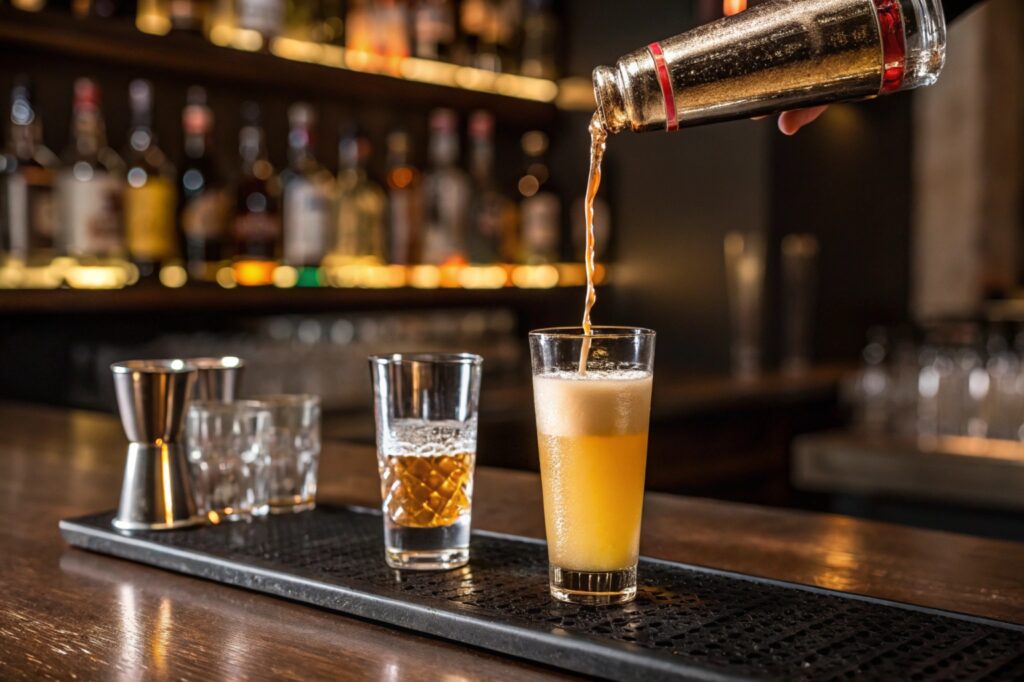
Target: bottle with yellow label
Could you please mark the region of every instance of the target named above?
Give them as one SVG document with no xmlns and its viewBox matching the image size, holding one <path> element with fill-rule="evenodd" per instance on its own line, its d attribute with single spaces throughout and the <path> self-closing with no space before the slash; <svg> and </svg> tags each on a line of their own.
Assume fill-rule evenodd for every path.
<svg viewBox="0 0 1024 682">
<path fill-rule="evenodd" d="M 179 249 L 175 226 L 176 202 L 175 170 L 158 146 L 152 130 L 152 85 L 146 80 L 134 80 L 130 86 L 130 98 L 132 113 L 132 126 L 125 155 L 128 162 L 124 200 L 124 219 L 128 252 L 133 262 L 139 269 L 140 279 L 155 278 L 159 273 L 161 265 L 177 257 Z"/>
</svg>

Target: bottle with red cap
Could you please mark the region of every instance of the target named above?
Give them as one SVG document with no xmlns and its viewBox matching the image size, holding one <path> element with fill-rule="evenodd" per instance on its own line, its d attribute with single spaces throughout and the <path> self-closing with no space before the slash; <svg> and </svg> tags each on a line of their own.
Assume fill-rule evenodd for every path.
<svg viewBox="0 0 1024 682">
<path fill-rule="evenodd" d="M 64 155 L 62 167 L 57 182 L 58 225 L 64 250 L 70 256 L 86 261 L 123 257 L 125 252 L 122 219 L 122 206 L 124 182 L 124 162 L 107 144 L 104 121 L 100 106 L 100 88 L 93 79 L 81 78 L 75 82 L 70 144 Z"/>
</svg>

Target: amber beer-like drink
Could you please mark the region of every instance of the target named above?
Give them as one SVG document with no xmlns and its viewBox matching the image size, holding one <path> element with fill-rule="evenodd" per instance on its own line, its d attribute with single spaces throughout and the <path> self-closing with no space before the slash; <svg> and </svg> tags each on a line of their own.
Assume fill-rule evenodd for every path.
<svg viewBox="0 0 1024 682">
<path fill-rule="evenodd" d="M 945 61 L 945 22 L 940 0 L 768 0 L 745 11 L 641 48 L 620 58 L 614 66 L 597 66 L 592 79 L 601 118 L 608 132 L 664 130 L 744 118 L 837 101 L 862 99 L 927 85 L 936 81 Z"/>
<path fill-rule="evenodd" d="M 541 330 L 530 333 L 534 392 L 549 561 L 550 592 L 558 600 L 583 604 L 625 603 L 635 597 L 653 371 L 654 331 L 643 329 L 593 326 L 588 337 L 580 327 Z M 590 345 L 583 372 L 578 365 L 585 342 Z"/>
<path fill-rule="evenodd" d="M 371 356 L 370 365 L 374 396 L 379 473 L 381 485 L 386 561 L 392 568 L 433 570 L 455 568 L 467 564 L 469 557 L 472 494 L 477 432 L 477 416 L 482 358 L 469 354 L 439 354 L 421 353 Z"/>
</svg>

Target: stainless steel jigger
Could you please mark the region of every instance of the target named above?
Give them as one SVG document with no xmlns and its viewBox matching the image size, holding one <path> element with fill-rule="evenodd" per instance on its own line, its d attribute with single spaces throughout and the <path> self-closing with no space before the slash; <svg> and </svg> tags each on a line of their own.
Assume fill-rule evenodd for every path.
<svg viewBox="0 0 1024 682">
<path fill-rule="evenodd" d="M 185 362 L 195 366 L 198 371 L 193 397 L 197 400 L 229 403 L 234 401 L 238 393 L 244 367 L 243 359 L 234 356 L 187 358 Z"/>
<path fill-rule="evenodd" d="M 203 518 L 198 515 L 185 450 L 178 441 L 181 434 L 183 420 L 197 374 L 196 367 L 181 359 L 128 361 L 111 364 L 122 425 L 130 443 L 128 450 L 119 508 L 113 526 L 125 530 L 159 530 L 185 527 L 203 523 Z"/>
</svg>

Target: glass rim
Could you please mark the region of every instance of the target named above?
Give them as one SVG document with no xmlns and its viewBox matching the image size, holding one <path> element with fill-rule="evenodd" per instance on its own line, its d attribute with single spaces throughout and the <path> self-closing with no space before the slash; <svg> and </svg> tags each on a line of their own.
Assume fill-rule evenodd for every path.
<svg viewBox="0 0 1024 682">
<path fill-rule="evenodd" d="M 289 406 L 304 405 L 311 402 L 320 405 L 321 399 L 318 394 L 302 393 L 290 394 L 284 393 L 278 394 L 265 394 L 253 396 L 240 402 L 254 402 L 259 403 L 268 408 L 284 406 Z"/>
<path fill-rule="evenodd" d="M 244 361 L 238 356 L 229 355 L 227 356 L 205 356 L 201 357 L 187 358 L 185 362 L 194 366 L 199 370 L 235 369 L 244 367 Z"/>
<path fill-rule="evenodd" d="M 483 357 L 477 354 L 465 352 L 449 353 L 420 352 L 408 353 L 395 353 L 371 355 L 367 358 L 372 365 L 398 365 L 406 363 L 418 363 L 440 365 L 463 365 L 480 366 L 483 361 Z"/>
<path fill-rule="evenodd" d="M 149 374 L 185 374 L 197 371 L 197 367 L 188 360 L 179 358 L 170 358 L 166 359 L 152 359 L 130 360 L 115 362 L 110 365 L 111 371 L 116 374 L 142 373 Z"/>
<path fill-rule="evenodd" d="M 609 325 L 592 325 L 592 333 L 588 335 L 584 333 L 582 326 L 568 326 L 543 328 L 530 331 L 528 337 L 564 339 L 581 339 L 588 336 L 593 339 L 617 339 L 640 338 L 652 338 L 656 336 L 656 331 L 641 327 Z"/>
<path fill-rule="evenodd" d="M 213 413 L 227 413 L 239 411 L 267 411 L 269 406 L 265 401 L 253 399 L 243 399 L 227 402 L 212 400 L 192 400 L 189 404 L 189 410 L 200 410 Z"/>
</svg>

